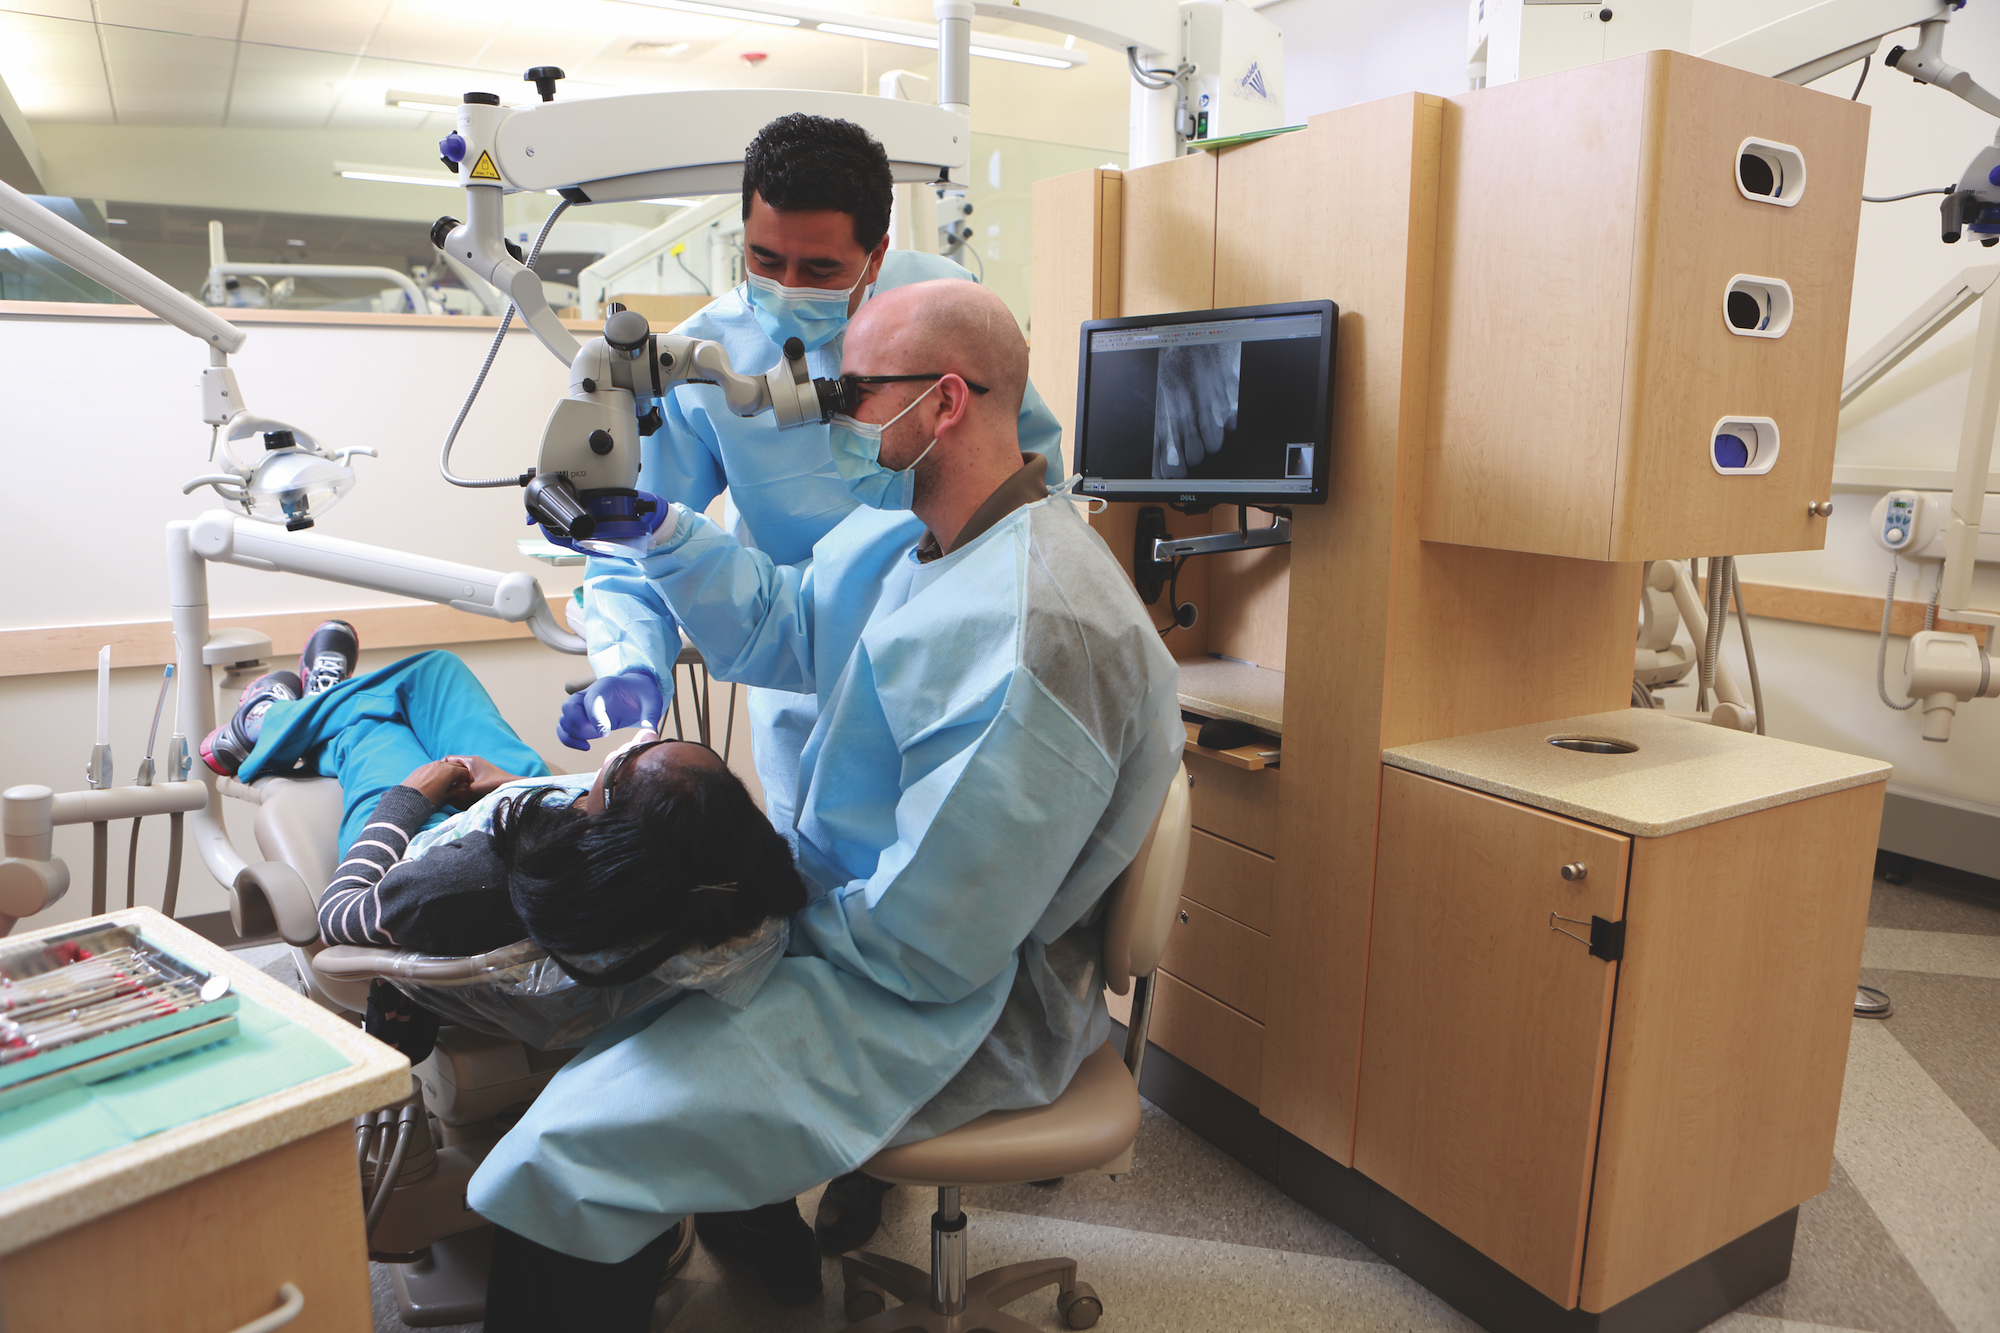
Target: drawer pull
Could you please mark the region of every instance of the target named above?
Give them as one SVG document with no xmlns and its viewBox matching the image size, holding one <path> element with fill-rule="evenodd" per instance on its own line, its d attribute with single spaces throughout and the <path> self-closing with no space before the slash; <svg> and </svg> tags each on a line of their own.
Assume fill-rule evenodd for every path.
<svg viewBox="0 0 2000 1333">
<path fill-rule="evenodd" d="M 1184 925 L 1189 923 L 1189 914 L 1184 908 L 1178 912 L 1178 917 L 1179 923 Z"/>
<path fill-rule="evenodd" d="M 303 1311 L 305 1302 L 302 1293 L 294 1284 L 288 1282 L 281 1285 L 278 1294 L 282 1303 L 278 1309 L 257 1318 L 239 1327 L 234 1333 L 268 1333 L 290 1323 Z"/>
<path fill-rule="evenodd" d="M 1561 877 L 1567 881 L 1581 881 L 1585 879 L 1588 873 L 1586 864 L 1581 862 L 1573 862 L 1561 867 Z"/>
</svg>

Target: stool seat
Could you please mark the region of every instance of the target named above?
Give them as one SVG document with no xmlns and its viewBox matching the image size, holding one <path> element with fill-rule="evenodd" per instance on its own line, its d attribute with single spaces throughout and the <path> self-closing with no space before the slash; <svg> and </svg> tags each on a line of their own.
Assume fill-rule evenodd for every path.
<svg viewBox="0 0 2000 1333">
<path fill-rule="evenodd" d="M 1140 1124 L 1140 1100 L 1129 1071 L 1109 1042 L 1084 1059 L 1063 1094 L 1043 1107 L 991 1112 L 934 1138 L 885 1149 L 861 1167 L 868 1175 L 893 1183 L 926 1186 L 1015 1184 L 1095 1171 L 1120 1157 L 1131 1146 Z"/>
</svg>

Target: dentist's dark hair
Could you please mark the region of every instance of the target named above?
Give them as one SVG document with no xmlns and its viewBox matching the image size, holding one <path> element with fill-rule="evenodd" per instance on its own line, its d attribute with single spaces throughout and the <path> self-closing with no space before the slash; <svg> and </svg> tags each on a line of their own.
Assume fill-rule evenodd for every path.
<svg viewBox="0 0 2000 1333">
<path fill-rule="evenodd" d="M 872 251 L 889 228 L 893 195 L 893 179 L 885 148 L 859 125 L 837 119 L 794 113 L 777 118 L 761 129 L 745 151 L 742 193 L 743 218 L 748 219 L 753 196 L 761 196 L 769 207 L 781 211 L 834 210 L 852 215 L 854 240 L 865 251 Z"/>
<path fill-rule="evenodd" d="M 595 817 L 566 802 L 569 792 L 551 787 L 536 788 L 500 803 L 491 833 L 496 850 L 508 869 L 511 902 L 532 939 L 549 951 L 568 974 L 584 985 L 616 985 L 642 977 L 676 953 L 715 946 L 754 931 L 769 917 L 787 916 L 804 907 L 807 895 L 788 844 L 758 808 L 740 779 L 719 765 L 639 769 L 620 782 L 616 804 Z M 609 968 L 591 973 L 565 957 L 625 945 L 657 935 L 654 943 Z"/>
</svg>

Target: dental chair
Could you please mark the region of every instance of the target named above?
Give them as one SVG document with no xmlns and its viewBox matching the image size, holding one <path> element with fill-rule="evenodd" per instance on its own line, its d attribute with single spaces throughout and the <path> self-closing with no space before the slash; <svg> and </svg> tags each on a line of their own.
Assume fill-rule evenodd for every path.
<svg viewBox="0 0 2000 1333">
<path fill-rule="evenodd" d="M 1074 1174 L 1105 1173 L 1119 1180 L 1132 1169 L 1132 1150 L 1140 1122 L 1139 1082 L 1152 1006 L 1153 976 L 1168 940 L 1181 895 L 1190 840 L 1188 777 L 1182 765 L 1136 858 L 1110 889 L 1104 937 L 1105 982 L 1120 996 L 1136 985 L 1123 1060 L 1108 1042 L 1084 1060 L 1062 1095 L 1045 1107 L 990 1113 L 935 1138 L 885 1149 L 860 1168 L 881 1181 L 937 1189 L 938 1207 L 932 1219 L 930 1272 L 872 1252 L 851 1252 L 842 1258 L 848 1333 L 1033 1333 L 1037 1327 L 1004 1312 L 1003 1306 L 1045 1286 L 1057 1286 L 1057 1310 L 1068 1329 L 1090 1329 L 1102 1314 L 1103 1303 L 1089 1283 L 1078 1280 L 1075 1260 L 1063 1258 L 1024 1261 L 966 1277 L 966 1218 L 959 1205 L 962 1186 L 1030 1183 Z M 905 1303 L 885 1309 L 890 1294 Z"/>
<path fill-rule="evenodd" d="M 355 1125 L 371 1258 L 388 1265 L 401 1319 L 414 1328 L 482 1320 L 493 1227 L 465 1205 L 466 1184 L 486 1154 L 573 1054 L 573 1049 L 551 1050 L 446 1022 L 431 1055 L 413 1067 L 412 1095 L 399 1105 L 360 1118 Z M 328 778 L 266 777 L 249 786 L 224 777 L 217 785 L 225 794 L 256 804 L 255 838 L 266 861 L 246 868 L 231 895 L 234 928 L 246 939 L 275 932 L 290 945 L 302 983 L 315 1001 L 358 1022 L 373 979 L 397 977 L 438 988 L 479 987 L 541 955 L 529 941 L 469 958 L 418 958 L 389 951 L 321 944 L 315 905 L 335 871 L 343 800 L 338 782 Z M 693 1228 L 685 1225 L 666 1275 L 678 1273 L 693 1249 Z"/>
</svg>

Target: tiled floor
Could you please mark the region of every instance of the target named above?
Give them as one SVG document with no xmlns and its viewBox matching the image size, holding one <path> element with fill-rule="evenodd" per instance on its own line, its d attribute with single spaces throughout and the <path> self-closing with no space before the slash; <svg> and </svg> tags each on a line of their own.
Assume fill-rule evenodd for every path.
<svg viewBox="0 0 2000 1333">
<path fill-rule="evenodd" d="M 1791 1279 L 1711 1327 L 1721 1333 L 1811 1333 L 1815 1330 L 1860 1330 L 1869 1333 L 2000 1333 L 2000 899 L 1921 882 L 1900 886 L 1876 882 L 1862 980 L 1890 992 L 1896 1009 L 1887 1021 L 1855 1021 L 1831 1186 L 1802 1207 Z M 1337 1229 L 1157 1111 L 1147 1108 L 1134 1175 L 1126 1182 L 1074 1177 L 1058 1186 L 966 1190 L 974 1271 L 1020 1258 L 1060 1253 L 1073 1256 L 1104 1298 L 1106 1330 L 1472 1330 L 1473 1324 Z M 813 1333 L 840 1328 L 838 1264 L 829 1261 L 821 1306 L 801 1311 L 772 1305 L 697 1249 L 687 1271 L 661 1295 L 654 1328 L 682 1333 Z M 890 1192 L 876 1249 L 921 1265 L 927 1257 L 927 1219 L 934 1200 L 907 1188 Z M 1061 1328 L 1049 1292 L 1011 1307 L 1019 1316 L 1050 1330 Z M 375 1319 L 378 1333 L 403 1333 L 379 1268 Z"/>
</svg>

